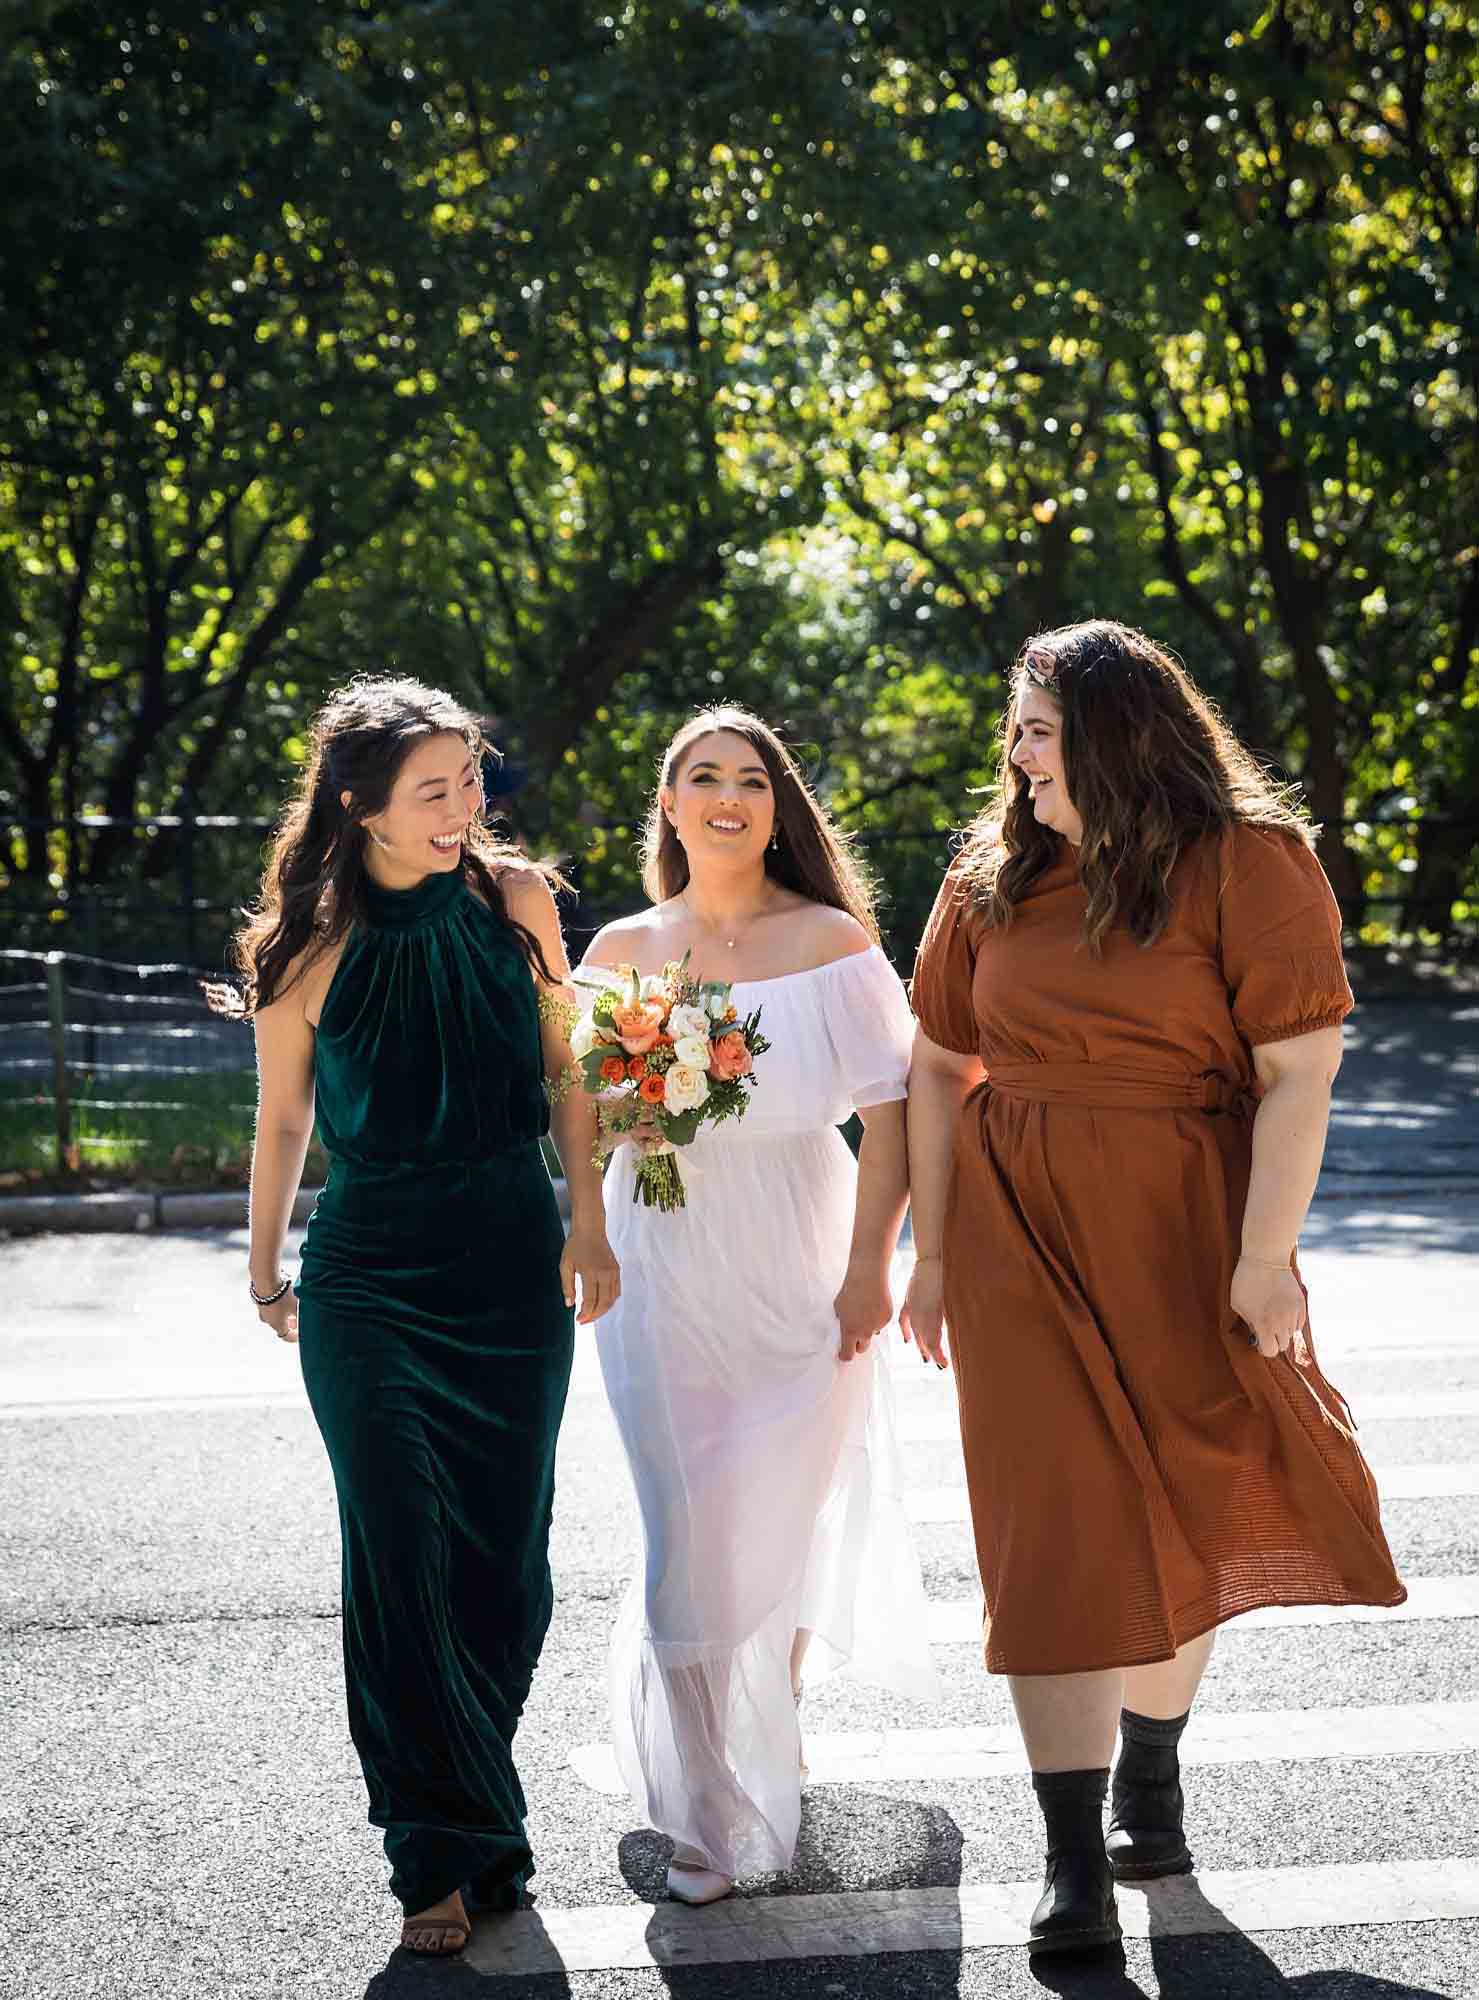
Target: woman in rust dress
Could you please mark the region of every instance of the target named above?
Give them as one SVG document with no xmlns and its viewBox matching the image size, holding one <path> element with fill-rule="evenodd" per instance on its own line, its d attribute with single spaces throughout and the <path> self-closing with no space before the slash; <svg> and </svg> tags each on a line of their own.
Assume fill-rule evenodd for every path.
<svg viewBox="0 0 1479 2000">
<path fill-rule="evenodd" d="M 918 1025 L 908 1120 L 917 1264 L 903 1321 L 925 1355 L 943 1366 L 948 1322 L 974 1528 L 987 1608 L 986 1666 L 1010 1679 L 1047 1831 L 1048 1877 L 1030 1928 L 1034 1950 L 1083 1950 L 1118 1938 L 1113 1884 L 1187 1870 L 1177 1746 L 1218 1625 L 1257 1606 L 1402 1602 L 1370 1479 L 1344 1402 L 1316 1365 L 1294 1247 L 1318 1175 L 1348 993 L 1336 908 L 1303 821 L 1227 731 L 1177 663 L 1144 635 L 1096 620 L 1034 638 L 1021 655 L 1004 730 L 1003 784 L 944 882 L 920 950 L 913 993 Z M 1121 1740 L 1107 1841 L 1100 1817 L 1117 1727 Z"/>
</svg>

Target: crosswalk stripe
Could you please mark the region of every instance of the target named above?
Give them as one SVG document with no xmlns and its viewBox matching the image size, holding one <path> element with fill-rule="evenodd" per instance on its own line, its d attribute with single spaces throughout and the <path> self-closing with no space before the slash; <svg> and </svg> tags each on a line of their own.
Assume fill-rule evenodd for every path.
<svg viewBox="0 0 1479 2000">
<path fill-rule="evenodd" d="M 1274 1626 L 1303 1626 L 1384 1621 L 1447 1620 L 1479 1617 L 1479 1573 L 1427 1578 L 1403 1577 L 1408 1593 L 1406 1603 L 1391 1608 L 1363 1605 L 1309 1605 L 1270 1607 L 1243 1614 L 1229 1623 L 1229 1630 Z M 978 1597 L 939 1601 L 926 1607 L 930 1642 L 937 1645 L 980 1644 L 984 1609 Z"/>
<path fill-rule="evenodd" d="M 816 1895 L 736 1897 L 702 1908 L 633 1902 L 562 1909 L 548 1905 L 477 1927 L 462 1961 L 480 1973 L 518 1976 L 810 1959 L 1021 1947 L 1040 1883 L 1024 1882 Z M 1118 1893 L 1121 1924 L 1129 1937 L 1270 1933 L 1296 1929 L 1471 1920 L 1479 1916 L 1479 1861 L 1461 1859 L 1414 1860 L 1263 1869 L 1181 1877 Z"/>
<path fill-rule="evenodd" d="M 1471 1418 L 1479 1415 L 1479 1390 L 1450 1389 L 1423 1393 L 1359 1396 L 1353 1400 L 1353 1414 L 1362 1430 L 1375 1423 L 1415 1419 Z M 936 1408 L 908 1407 L 900 1415 L 899 1437 L 906 1444 L 958 1443 L 959 1422 L 954 1400 L 941 1398 Z"/>
<path fill-rule="evenodd" d="M 1199 1711 L 1180 1748 L 1182 1766 L 1303 1762 L 1329 1759 L 1461 1754 L 1479 1751 L 1479 1702 L 1434 1703 L 1283 1711 Z M 1027 1765 L 1016 1725 L 804 1733 L 811 1785 L 995 1779 L 1025 1772 Z M 569 1753 L 569 1766 L 590 1789 L 615 1798 L 625 1790 L 608 1743 L 577 1744 Z"/>
<path fill-rule="evenodd" d="M 1415 1499 L 1479 1497 L 1479 1458 L 1469 1462 L 1396 1465 L 1371 1464 L 1383 1502 Z M 958 1484 L 913 1490 L 905 1494 L 904 1503 L 909 1519 L 916 1524 L 954 1523 L 970 1519 L 966 1486 Z"/>
<path fill-rule="evenodd" d="M 179 1396 L 90 1398 L 11 1403 L 0 1406 L 0 1422 L 54 1420 L 92 1417 L 177 1415 L 296 1408 L 308 1409 L 306 1394 L 300 1385 L 279 1391 L 243 1392 Z"/>
</svg>

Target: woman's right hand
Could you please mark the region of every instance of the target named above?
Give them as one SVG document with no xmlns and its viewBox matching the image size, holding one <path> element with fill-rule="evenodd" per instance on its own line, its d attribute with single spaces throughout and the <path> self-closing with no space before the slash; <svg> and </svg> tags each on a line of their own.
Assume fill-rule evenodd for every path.
<svg viewBox="0 0 1479 2000">
<path fill-rule="evenodd" d="M 655 1120 L 644 1117 L 624 1129 L 617 1128 L 609 1122 L 611 1114 L 606 1105 L 602 1103 L 598 1109 L 598 1126 L 602 1151 L 610 1155 L 623 1143 L 632 1143 L 644 1155 L 661 1147 L 665 1143 L 660 1129 Z"/>
<path fill-rule="evenodd" d="M 947 1370 L 949 1363 L 946 1348 L 946 1327 L 944 1313 L 942 1259 L 935 1257 L 916 1258 L 910 1277 L 905 1301 L 898 1318 L 904 1340 L 914 1340 L 923 1361 L 933 1361 L 938 1368 Z"/>
<path fill-rule="evenodd" d="M 278 1338 L 286 1343 L 295 1344 L 298 1340 L 298 1303 L 295 1291 L 291 1285 L 283 1296 L 272 1304 L 258 1307 L 257 1312 L 260 1321 L 271 1328 Z"/>
</svg>

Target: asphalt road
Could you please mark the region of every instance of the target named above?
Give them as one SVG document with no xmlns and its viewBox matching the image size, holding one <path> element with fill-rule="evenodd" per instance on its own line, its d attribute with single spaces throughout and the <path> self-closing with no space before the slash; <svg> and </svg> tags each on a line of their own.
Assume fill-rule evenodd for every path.
<svg viewBox="0 0 1479 2000">
<path fill-rule="evenodd" d="M 1176 1898 L 1121 1898 L 1145 1935 L 1127 1940 L 1124 1965 L 1035 1975 L 995 1915 L 1040 1868 L 1039 1836 L 1026 1780 L 1008 1765 L 1008 1697 L 958 1636 L 939 1643 L 943 1700 L 927 1714 L 859 1687 L 830 1683 L 808 1703 L 814 1769 L 795 1869 L 679 1924 L 661 1895 L 666 1848 L 600 1780 L 606 1636 L 638 1543 L 628 1486 L 586 1335 L 563 1439 L 554 1544 L 558 1609 L 519 1744 L 540 1875 L 518 1947 L 535 1974 L 501 1972 L 499 1925 L 482 1924 L 467 1962 L 436 1966 L 393 1951 L 396 1921 L 343 1717 L 332 1491 L 291 1352 L 269 1338 L 244 1303 L 241 1233 L 39 1238 L 0 1245 L 0 1738 L 0 1995 L 52 2000 L 339 1995 L 387 2000 L 503 1989 L 529 2000 L 673 1994 L 683 2000 L 896 1995 L 1002 2000 L 1049 1990 L 1115 2000 L 1301 1995 L 1301 2000 L 1479 2000 L 1479 1187 L 1443 1193 L 1393 1115 L 1454 1143 L 1441 1185 L 1461 1171 L 1464 1048 L 1428 1066 L 1417 1038 L 1411 1078 L 1386 1094 L 1350 1087 L 1352 1156 L 1306 1232 L 1317 1336 L 1330 1373 L 1350 1394 L 1370 1457 L 1395 1483 L 1385 1513 L 1400 1567 L 1430 1592 L 1424 1618 L 1233 1626 L 1222 1636 L 1201 1704 L 1207 1761 L 1188 1775 L 1199 1887 Z M 896 1346 L 892 1362 L 931 1611 L 967 1632 L 976 1588 L 946 1383 Z"/>
</svg>

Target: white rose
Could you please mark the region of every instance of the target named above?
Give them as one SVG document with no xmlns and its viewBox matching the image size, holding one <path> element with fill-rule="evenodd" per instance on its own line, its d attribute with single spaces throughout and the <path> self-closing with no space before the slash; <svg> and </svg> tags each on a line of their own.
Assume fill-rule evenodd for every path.
<svg viewBox="0 0 1479 2000">
<path fill-rule="evenodd" d="M 705 1102 L 709 1093 L 709 1081 L 703 1069 L 678 1062 L 666 1074 L 665 1108 L 676 1115 L 698 1108 Z"/>
<path fill-rule="evenodd" d="M 707 1039 L 709 1026 L 708 1016 L 702 1007 L 682 1003 L 672 1009 L 667 1030 L 676 1040 L 689 1037 Z"/>
<path fill-rule="evenodd" d="M 643 976 L 640 989 L 642 1000 L 650 1000 L 656 998 L 665 999 L 667 995 L 666 981 L 659 975 Z"/>
<path fill-rule="evenodd" d="M 571 1033 L 570 1044 L 573 1057 L 580 1061 L 597 1046 L 601 1039 L 590 1011 L 580 1017 Z"/>
<path fill-rule="evenodd" d="M 708 996 L 706 1003 L 708 1014 L 715 1020 L 722 1019 L 727 1012 L 730 1004 L 728 997 L 720 993 L 713 993 Z"/>
<path fill-rule="evenodd" d="M 707 1071 L 711 1058 L 711 1048 L 707 1037 L 690 1034 L 685 1034 L 675 1039 L 675 1058 L 678 1065 Z"/>
</svg>

